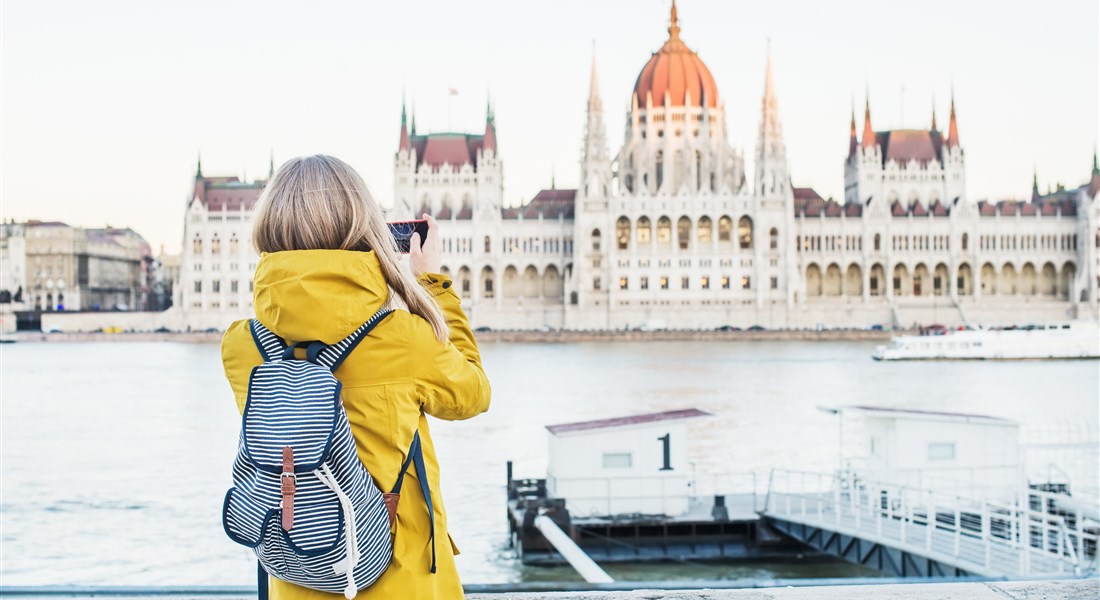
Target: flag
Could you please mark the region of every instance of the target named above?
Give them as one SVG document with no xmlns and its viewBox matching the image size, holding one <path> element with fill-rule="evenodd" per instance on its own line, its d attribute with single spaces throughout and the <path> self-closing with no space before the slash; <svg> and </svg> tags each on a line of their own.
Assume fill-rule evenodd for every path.
<svg viewBox="0 0 1100 600">
<path fill-rule="evenodd" d="M 458 91 L 456 88 L 452 87 L 450 88 L 449 89 L 449 95 L 454 96 L 458 95 Z"/>
</svg>

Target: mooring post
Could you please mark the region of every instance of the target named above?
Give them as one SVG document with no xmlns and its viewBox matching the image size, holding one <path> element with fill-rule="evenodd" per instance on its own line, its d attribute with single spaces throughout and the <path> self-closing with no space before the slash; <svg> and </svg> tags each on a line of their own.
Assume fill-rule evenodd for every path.
<svg viewBox="0 0 1100 600">
<path fill-rule="evenodd" d="M 510 459 L 506 463 L 506 487 L 507 497 L 510 499 L 514 499 L 513 484 L 513 463 Z"/>
</svg>

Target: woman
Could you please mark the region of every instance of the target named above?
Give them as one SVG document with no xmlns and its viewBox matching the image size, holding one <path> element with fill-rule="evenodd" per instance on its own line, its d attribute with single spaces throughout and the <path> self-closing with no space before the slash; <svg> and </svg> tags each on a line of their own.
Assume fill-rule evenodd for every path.
<svg viewBox="0 0 1100 600">
<path fill-rule="evenodd" d="M 423 249 L 416 233 L 411 244 L 410 269 L 402 261 L 379 207 L 372 199 L 360 177 L 349 165 L 333 157 L 317 155 L 290 160 L 268 182 L 254 214 L 253 243 L 261 255 L 255 274 L 254 308 L 258 321 L 289 343 L 316 340 L 332 345 L 351 333 L 383 306 L 398 308 L 375 327 L 334 373 L 342 385 L 342 400 L 350 421 L 359 456 L 381 491 L 390 492 L 416 431 L 421 441 L 434 514 L 436 573 L 430 573 L 432 558 L 429 516 L 415 469 L 408 469 L 397 512 L 393 561 L 380 579 L 356 598 L 462 598 L 462 589 L 453 559 L 458 550 L 448 540 L 446 515 L 439 486 L 439 467 L 425 415 L 450 420 L 467 419 L 488 410 L 490 390 L 471 329 L 449 278 L 441 273 L 439 229 L 431 218 Z M 245 319 L 232 324 L 223 337 L 222 360 L 239 409 L 243 412 L 251 370 L 263 362 Z M 273 598 L 299 600 L 341 598 L 271 578 L 269 591 Z"/>
</svg>

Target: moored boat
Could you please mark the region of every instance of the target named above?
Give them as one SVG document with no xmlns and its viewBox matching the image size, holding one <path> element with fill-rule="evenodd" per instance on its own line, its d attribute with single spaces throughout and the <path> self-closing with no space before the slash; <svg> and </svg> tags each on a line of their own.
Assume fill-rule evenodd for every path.
<svg viewBox="0 0 1100 600">
<path fill-rule="evenodd" d="M 878 346 L 872 356 L 877 360 L 1015 360 L 1038 359 L 1081 359 L 1100 358 L 1100 330 L 1096 322 L 1077 321 L 1075 322 L 1041 324 L 999 329 L 975 329 L 934 331 L 924 335 L 894 337 L 889 346 Z"/>
</svg>

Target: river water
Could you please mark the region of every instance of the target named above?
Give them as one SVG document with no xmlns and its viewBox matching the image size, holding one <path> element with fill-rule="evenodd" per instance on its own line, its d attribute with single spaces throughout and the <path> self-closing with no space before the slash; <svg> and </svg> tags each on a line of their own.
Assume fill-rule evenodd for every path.
<svg viewBox="0 0 1100 600">
<path fill-rule="evenodd" d="M 484 344 L 483 361 L 493 387 L 493 404 L 489 413 L 462 423 L 431 422 L 443 474 L 442 485 L 464 582 L 475 583 L 578 579 L 568 568 L 523 568 L 508 549 L 504 491 L 505 461 L 514 460 L 517 477 L 544 477 L 547 451 L 545 424 L 695 407 L 717 415 L 691 427 L 692 461 L 700 471 L 766 471 L 773 467 L 827 471 L 837 464 L 836 418 L 815 409 L 819 405 L 872 405 L 981 413 L 1016 419 L 1028 427 L 1074 423 L 1096 424 L 1100 418 L 1100 367 L 1095 361 L 876 363 L 870 359 L 873 342 L 749 342 Z M 1 577 L 4 585 L 247 585 L 255 581 L 251 553 L 229 541 L 221 530 L 219 511 L 236 445 L 239 419 L 221 370 L 218 346 L 209 344 L 153 343 L 21 343 L 0 348 L 2 455 L 0 493 Z M 611 576 L 624 579 L 825 577 L 872 574 L 836 561 L 805 564 L 611 566 Z"/>
</svg>

